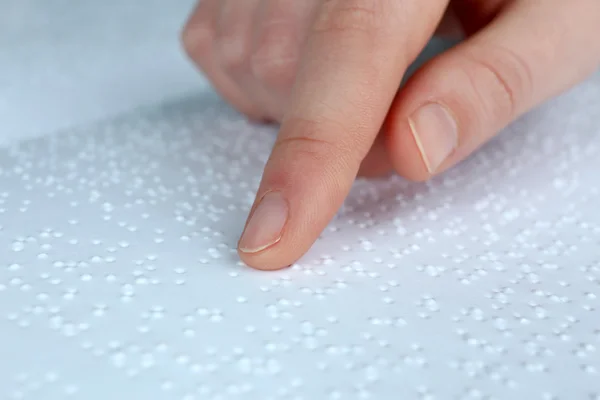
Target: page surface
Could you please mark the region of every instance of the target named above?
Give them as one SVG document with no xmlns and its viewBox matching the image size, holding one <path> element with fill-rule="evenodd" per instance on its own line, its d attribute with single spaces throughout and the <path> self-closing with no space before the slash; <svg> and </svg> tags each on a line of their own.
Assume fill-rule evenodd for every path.
<svg viewBox="0 0 600 400">
<path fill-rule="evenodd" d="M 342 210 L 307 255 L 290 269 L 271 273 L 253 271 L 238 263 L 235 246 L 276 131 L 249 124 L 209 93 L 76 129 L 15 143 L 0 150 L 0 398 L 13 399 L 301 399 L 506 399 L 584 399 L 600 397 L 599 370 L 600 202 L 600 74 L 519 120 L 465 163 L 430 182 L 418 185 L 395 178 L 378 181 L 358 181 Z"/>
</svg>

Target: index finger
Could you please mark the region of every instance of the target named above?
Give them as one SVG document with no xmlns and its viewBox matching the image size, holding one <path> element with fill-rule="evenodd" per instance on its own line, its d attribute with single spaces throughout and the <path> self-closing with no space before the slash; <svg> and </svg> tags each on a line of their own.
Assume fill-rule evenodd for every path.
<svg viewBox="0 0 600 400">
<path fill-rule="evenodd" d="M 417 56 L 433 33 L 445 10 L 448 0 L 323 0 L 317 13 L 307 39 L 287 112 L 283 120 L 280 132 L 264 171 L 262 182 L 238 247 L 240 256 L 248 265 L 261 269 L 275 269 L 291 265 L 308 250 L 341 206 L 351 187 L 361 163 L 378 133 L 397 91 L 406 68 Z"/>
</svg>

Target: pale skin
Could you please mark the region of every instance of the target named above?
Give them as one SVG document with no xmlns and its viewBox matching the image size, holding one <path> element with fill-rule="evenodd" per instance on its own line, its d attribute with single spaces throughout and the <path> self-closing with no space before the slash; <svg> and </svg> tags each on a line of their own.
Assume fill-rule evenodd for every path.
<svg viewBox="0 0 600 400">
<path fill-rule="evenodd" d="M 250 267 L 267 270 L 287 267 L 304 255 L 340 208 L 357 176 L 381 176 L 393 172 L 413 181 L 424 181 L 458 164 L 522 114 L 583 81 L 600 67 L 600 0 L 201 0 L 184 28 L 182 38 L 187 53 L 211 82 L 217 92 L 239 111 L 254 120 L 276 122 L 281 126 L 238 247 L 239 256 Z M 434 33 L 462 36 L 460 44 L 425 63 L 399 90 L 406 68 L 416 59 Z"/>
</svg>

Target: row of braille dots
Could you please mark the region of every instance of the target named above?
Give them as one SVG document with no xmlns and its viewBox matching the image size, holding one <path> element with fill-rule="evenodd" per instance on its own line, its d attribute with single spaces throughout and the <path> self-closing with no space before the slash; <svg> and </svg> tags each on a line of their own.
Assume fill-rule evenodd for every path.
<svg viewBox="0 0 600 400">
<path fill-rule="evenodd" d="M 475 379 L 490 380 L 498 383 L 507 388 L 514 389 L 518 387 L 518 382 L 515 380 L 509 377 L 511 370 L 508 365 L 496 362 L 488 362 L 481 360 L 470 360 L 461 358 L 451 361 L 449 365 L 453 369 L 463 373 L 470 378 Z"/>
<path fill-rule="evenodd" d="M 102 356 L 108 353 L 113 355 L 112 357 L 119 366 L 125 367 L 126 352 L 135 353 L 140 352 L 140 347 L 136 345 L 129 346 L 127 351 L 123 349 L 124 345 L 117 341 L 113 341 L 109 345 L 108 351 L 101 348 L 95 348 L 89 341 L 83 346 L 97 356 Z M 315 328 L 310 322 L 306 321 L 302 325 L 301 331 L 305 337 L 294 337 L 291 343 L 303 343 L 303 347 L 309 350 L 317 349 L 316 341 L 310 341 L 314 337 L 322 337 L 326 335 L 326 331 L 321 328 Z M 238 349 L 234 353 L 238 366 L 243 373 L 259 374 L 266 373 L 260 365 L 256 367 L 256 362 L 244 355 L 243 349 Z M 330 345 L 323 347 L 324 354 L 335 355 L 345 355 L 363 356 L 368 353 L 364 347 L 356 345 L 352 346 L 339 346 Z M 194 364 L 189 356 L 180 354 L 175 356 L 175 361 L 182 365 L 188 365 L 192 373 L 209 372 L 214 372 L 218 367 L 219 362 L 213 362 L 206 364 Z M 147 353 L 142 358 L 140 366 L 132 366 L 128 373 L 135 376 L 142 369 L 151 367 L 154 363 L 154 354 Z M 425 359 L 417 354 L 423 350 L 420 346 L 416 345 L 412 349 L 418 353 L 414 356 L 406 356 L 403 361 L 409 365 L 425 365 Z M 268 354 L 275 352 L 286 352 L 291 350 L 291 344 L 279 343 L 281 344 L 267 343 L 264 350 Z M 378 342 L 379 346 L 388 347 L 390 342 L 375 339 L 373 335 L 364 333 L 364 340 Z M 148 318 L 162 318 L 164 310 L 160 308 L 153 308 L 149 314 Z M 232 361 L 232 356 L 225 355 L 220 358 L 220 363 L 229 365 Z M 168 347 L 165 343 L 156 346 L 156 352 L 163 353 L 167 351 Z M 267 372 L 276 374 L 275 362 L 268 362 Z M 345 366 L 350 370 L 358 368 L 363 363 L 359 362 L 354 363 L 350 362 Z M 203 309 L 199 314 L 211 314 L 211 318 L 220 316 L 220 312 L 209 312 Z M 207 350 L 207 355 L 216 357 L 218 353 L 215 348 Z M 379 359 L 379 363 L 384 367 L 390 366 L 390 362 L 385 359 Z M 316 368 L 324 370 L 328 368 L 327 363 L 319 363 Z M 256 328 L 248 326 L 245 330 L 249 333 L 255 332 Z M 368 373 L 369 376 L 373 377 L 375 373 Z M 333 317 L 330 321 L 336 321 Z M 368 378 L 373 381 L 375 378 Z"/>
<path fill-rule="evenodd" d="M 94 264 L 105 263 L 115 263 L 118 259 L 113 255 L 117 252 L 119 247 L 123 249 L 129 247 L 129 242 L 125 241 L 119 241 L 118 246 L 110 246 L 105 251 L 110 255 L 102 256 L 96 255 L 89 257 L 88 261 L 64 261 L 58 260 L 51 263 L 53 267 L 67 273 L 87 268 Z M 155 284 L 160 283 L 158 279 L 145 277 L 145 273 L 138 269 L 133 272 L 135 284 L 142 285 L 150 283 Z M 156 255 L 150 254 L 143 260 L 138 260 L 135 262 L 137 266 L 144 266 L 147 271 L 151 272 L 156 270 L 154 263 L 157 259 Z M 14 251 L 19 252 L 24 250 L 27 242 L 36 242 L 36 238 L 19 238 L 14 242 L 12 247 Z M 22 278 L 14 277 L 9 282 L 9 286 L 15 286 L 22 285 L 21 290 L 31 290 L 31 285 L 24 283 Z M 50 257 L 47 252 L 51 250 L 52 246 L 47 243 L 43 243 L 40 247 L 43 252 L 38 254 L 37 258 L 41 260 L 46 260 Z M 175 280 L 175 284 L 185 284 L 185 268 L 178 267 L 173 270 L 180 277 Z M 60 284 L 62 280 L 56 277 L 51 277 L 49 273 L 43 271 L 39 277 L 44 280 L 48 280 L 54 285 Z M 133 284 L 124 284 L 122 290 L 124 297 L 132 297 L 133 291 Z M 17 263 L 12 263 L 6 268 L 10 272 L 17 272 L 22 270 L 22 265 Z M 112 283 L 117 282 L 117 278 L 114 274 L 108 273 L 103 277 L 107 282 Z M 208 251 L 212 258 L 220 258 L 221 254 L 215 247 Z M 95 277 L 89 273 L 82 273 L 81 280 L 85 282 L 90 281 Z M 46 238 L 50 236 L 51 231 L 49 230 L 42 233 L 40 236 Z M 56 238 L 62 237 L 62 233 L 53 231 L 52 236 Z M 95 239 L 90 242 L 94 245 L 101 245 L 102 241 Z M 209 259 L 201 259 L 197 261 L 201 264 L 205 264 L 209 263 Z M 75 239 L 70 239 L 69 244 L 77 245 L 79 241 Z M 236 276 L 240 273 L 236 271 L 229 271 L 229 275 Z M 0 290 L 6 290 L 6 285 L 0 283 Z"/>
<path fill-rule="evenodd" d="M 11 247 L 12 251 L 17 252 L 21 252 L 25 250 L 28 245 L 32 244 L 36 244 L 40 242 L 45 242 L 52 239 L 59 239 L 63 238 L 64 234 L 62 232 L 51 229 L 45 229 L 36 236 L 20 236 L 15 238 L 12 243 Z M 52 245 L 49 243 L 40 243 L 39 248 L 41 251 L 37 256 L 38 259 L 48 259 L 49 257 L 47 253 L 52 249 Z M 73 242 L 75 243 L 70 244 L 77 244 L 77 242 Z"/>
<path fill-rule="evenodd" d="M 16 388 L 9 393 L 8 395 L 11 400 L 18 400 L 32 398 L 38 398 L 43 397 L 43 392 L 58 390 L 63 395 L 69 397 L 77 395 L 79 391 L 79 387 L 74 384 L 65 383 L 57 372 L 53 371 L 48 371 L 40 377 L 35 377 L 28 373 L 21 373 L 16 375 L 14 380 L 16 384 Z"/>
<path fill-rule="evenodd" d="M 311 296 L 319 300 L 324 299 L 341 291 L 347 289 L 351 286 L 347 279 L 338 277 L 330 281 L 323 281 L 323 286 L 319 287 L 311 286 L 312 287 L 303 286 L 298 289 L 300 293 Z M 399 282 L 395 280 L 390 280 L 376 286 L 379 291 L 383 293 L 382 301 L 387 304 L 394 304 L 394 299 L 389 293 L 392 289 L 400 286 Z M 315 269 L 308 265 L 296 264 L 291 268 L 292 274 L 300 272 L 306 275 L 316 275 L 324 277 L 328 274 L 325 270 Z M 271 288 L 286 287 L 291 287 L 293 284 L 293 279 L 290 275 L 285 274 L 271 280 Z M 361 263 L 356 262 L 343 268 L 353 272 L 365 270 Z M 382 275 L 378 272 L 373 272 L 368 274 L 370 278 L 376 279 Z M 286 299 L 280 299 L 279 305 L 285 305 Z M 261 291 L 269 291 L 268 287 L 260 286 Z M 271 308 L 276 308 L 278 305 L 272 305 Z"/>
<path fill-rule="evenodd" d="M 550 372 L 551 368 L 542 361 L 545 358 L 555 356 L 555 352 L 542 343 L 547 342 L 547 336 L 540 334 L 535 334 L 533 340 L 523 340 L 523 346 L 529 357 L 523 362 L 522 366 L 529 372 Z M 481 349 L 485 353 L 498 355 L 503 354 L 505 355 L 509 353 L 508 349 L 504 346 L 498 345 L 492 345 L 488 340 L 475 338 L 464 329 L 460 328 L 455 331 L 463 341 L 466 342 L 469 346 Z M 596 346 L 590 343 L 580 343 L 571 353 L 579 359 L 588 359 L 593 358 L 596 351 Z M 593 364 L 580 363 L 581 369 L 585 372 L 592 374 L 597 373 L 597 367 Z M 553 330 L 553 335 L 564 341 L 571 341 L 571 339 L 567 334 L 565 337 L 563 329 Z M 482 316 L 480 310 L 476 309 L 464 310 L 464 315 Z M 495 318 L 497 328 L 504 326 L 501 319 Z M 567 329 L 572 326 L 570 323 L 564 323 L 561 328 Z M 595 335 L 600 339 L 600 329 Z M 532 361 L 534 357 L 538 361 Z M 488 367 L 482 369 L 488 370 Z"/>
<path fill-rule="evenodd" d="M 21 313 L 15 312 L 10 312 L 6 315 L 6 319 L 14 323 L 21 328 L 29 328 L 32 324 L 32 318 L 38 317 L 42 315 L 47 315 L 48 319 L 48 325 L 50 329 L 61 332 L 64 336 L 71 337 L 77 336 L 84 332 L 88 331 L 91 325 L 86 322 L 76 322 L 67 320 L 64 316 L 61 315 L 63 311 L 59 306 L 49 306 L 35 305 L 35 306 L 26 306 Z M 38 298 L 47 299 L 47 295 L 43 293 L 43 294 L 37 296 Z"/>
<path fill-rule="evenodd" d="M 376 389 L 371 391 L 359 384 L 355 386 L 355 390 L 353 391 L 334 389 L 328 392 L 327 399 L 332 400 L 357 399 L 361 400 L 387 398 L 392 394 L 388 392 L 384 393 Z M 433 394 L 432 389 L 424 385 L 418 385 L 413 390 L 415 397 L 409 397 L 418 400 L 435 400 L 439 398 Z"/>
<path fill-rule="evenodd" d="M 214 347 L 206 347 L 203 357 L 195 358 L 183 352 L 179 352 L 164 342 L 156 344 L 152 349 L 144 349 L 139 345 L 135 344 L 129 345 L 116 340 L 108 343 L 106 347 L 95 346 L 92 342 L 84 341 L 80 347 L 97 357 L 108 357 L 114 366 L 125 371 L 128 376 L 133 377 L 139 375 L 145 371 L 170 362 L 186 368 L 193 375 L 216 374 L 226 371 L 239 373 L 246 376 L 268 376 L 279 375 L 282 371 L 282 366 L 280 361 L 270 355 L 280 346 L 270 343 L 265 346 L 266 357 L 253 357 L 247 354 L 243 348 L 234 347 L 232 352 L 221 355 L 219 350 Z M 172 382 L 167 382 L 163 384 L 163 390 L 169 390 L 176 385 Z"/>
<path fill-rule="evenodd" d="M 461 371 L 471 378 L 491 379 L 502 384 L 507 387 L 512 389 L 516 388 L 519 384 L 516 380 L 508 377 L 509 372 L 515 373 L 515 368 L 501 363 L 489 363 L 482 360 L 470 360 L 461 359 L 450 362 L 450 366 L 454 369 Z M 548 364 L 543 361 L 540 361 L 541 357 L 538 357 L 538 360 L 533 360 L 529 358 L 521 363 L 521 367 L 526 371 L 533 373 L 552 373 L 552 364 Z M 598 372 L 595 365 L 583 364 L 580 366 L 582 371 L 594 375 Z M 546 352 L 545 356 L 552 356 L 553 352 Z"/>
<path fill-rule="evenodd" d="M 453 322 L 459 323 L 463 323 L 467 317 L 470 320 L 481 322 L 492 321 L 494 327 L 497 331 L 502 333 L 507 337 L 512 337 L 514 334 L 510 327 L 510 320 L 495 315 L 486 316 L 482 309 L 476 308 L 466 308 L 461 310 L 461 315 L 452 317 Z M 577 320 L 571 317 L 568 322 L 562 323 L 560 329 L 553 330 L 553 335 L 562 340 L 563 341 L 568 341 L 572 339 L 566 332 Z M 512 313 L 512 320 L 521 325 L 530 325 L 531 321 L 519 313 Z M 478 340 L 467 335 L 464 330 L 460 329 L 461 336 L 471 344 L 478 344 Z M 537 306 L 533 303 L 532 307 L 537 308 Z M 539 313 L 541 311 L 535 310 Z"/>
<path fill-rule="evenodd" d="M 65 235 L 61 232 L 50 229 L 46 229 L 37 236 L 18 237 L 14 240 L 11 247 L 14 252 L 23 252 L 29 244 L 36 244 L 40 242 L 45 242 L 39 244 L 40 254 L 39 252 L 36 258 L 46 260 L 49 258 L 48 252 L 52 249 L 52 245 L 46 241 L 50 239 L 61 239 Z M 117 243 L 117 246 L 109 246 L 103 250 L 110 254 L 118 252 L 119 248 L 124 249 L 128 248 L 130 244 L 127 240 L 122 240 Z M 98 256 L 92 256 L 90 259 L 91 262 L 99 262 L 103 261 L 110 262 L 115 262 L 115 256 L 108 256 L 104 257 Z M 74 238 L 70 238 L 66 242 L 71 245 L 81 245 L 81 240 Z M 98 239 L 93 239 L 88 242 L 95 246 L 99 246 L 103 244 L 103 241 Z M 80 222 L 77 220 L 69 220 L 68 223 L 72 225 L 76 225 Z"/>
<path fill-rule="evenodd" d="M 359 277 L 365 277 L 376 278 L 380 276 L 380 273 L 375 270 L 371 271 L 365 266 L 364 262 L 356 260 L 348 261 L 345 256 L 340 258 L 339 260 L 335 260 L 331 255 L 325 255 L 310 261 L 306 264 L 302 263 L 296 264 L 291 268 L 294 270 L 302 270 L 305 275 L 315 275 L 326 276 L 329 270 L 338 266 L 344 272 L 349 272 L 353 273 Z M 374 265 L 378 270 L 385 263 L 384 259 L 379 256 L 375 256 L 369 264 Z M 345 252 L 349 252 L 352 250 L 350 246 L 342 245 L 341 250 Z M 398 266 L 394 263 L 387 263 L 386 268 L 393 269 Z M 401 258 L 402 256 L 393 252 L 392 253 L 393 258 Z M 316 268 L 314 267 L 324 267 L 322 268 Z"/>
<path fill-rule="evenodd" d="M 135 269 L 132 273 L 132 282 L 123 283 L 120 290 L 121 294 L 121 301 L 126 302 L 132 301 L 135 296 L 136 286 L 142 286 L 151 284 L 156 285 L 164 283 L 161 279 L 147 275 L 157 269 L 153 262 L 158 258 L 153 255 L 148 255 L 145 260 L 140 260 L 136 261 L 136 265 L 140 266 L 145 265 L 144 269 Z M 108 262 L 115 262 L 111 259 L 101 258 L 95 256 L 90 259 L 91 262 L 77 261 L 56 261 L 52 263 L 53 267 L 68 273 L 90 267 L 93 263 Z M 10 286 L 25 292 L 32 290 L 32 285 L 24 281 L 23 278 L 17 276 L 8 279 L 8 284 L 0 284 L 0 292 L 7 290 Z M 182 285 L 186 283 L 185 275 L 187 271 L 184 267 L 175 267 L 173 270 L 175 277 L 173 283 L 177 285 Z M 62 285 L 63 281 L 60 277 L 53 277 L 49 272 L 41 272 L 38 277 L 54 286 Z M 114 284 L 123 279 L 128 280 L 128 278 L 120 277 L 112 273 L 103 274 L 101 279 L 110 284 Z M 62 295 L 63 300 L 73 300 L 81 292 L 75 288 L 67 288 Z M 80 280 L 83 282 L 89 282 L 99 278 L 89 272 L 80 273 Z M 13 263 L 6 268 L 10 272 L 17 272 L 23 269 L 21 264 Z M 50 299 L 47 293 L 37 293 L 36 298 L 42 302 L 46 302 Z M 229 277 L 235 277 L 239 276 L 239 271 L 232 270 L 227 272 Z M 268 291 L 271 289 L 266 286 L 261 286 L 261 291 Z M 283 282 L 289 282 L 289 277 L 287 279 Z M 35 308 L 40 309 L 41 305 Z M 149 264 L 144 265 L 149 261 Z M 203 263 L 201 259 L 199 262 Z"/>
<path fill-rule="evenodd" d="M 53 267 L 62 271 L 68 273 L 90 267 L 94 263 L 106 262 L 111 263 L 117 260 L 110 257 L 110 259 L 92 256 L 89 263 L 84 261 L 56 261 L 52 263 Z M 139 269 L 135 269 L 132 274 L 136 285 L 155 284 L 162 283 L 156 278 L 149 279 L 144 276 L 145 272 Z M 8 281 L 10 286 L 18 287 L 23 291 L 28 291 L 32 289 L 32 286 L 19 277 L 13 277 Z M 48 272 L 41 272 L 38 277 L 42 280 L 47 281 L 54 286 L 59 285 L 64 281 L 60 278 L 54 277 Z M 124 298 L 132 297 L 134 292 L 133 285 L 129 283 L 124 283 L 121 290 Z M 66 300 L 72 300 L 79 291 L 76 289 L 67 289 L 63 297 Z M 8 265 L 7 270 L 11 272 L 17 272 L 23 269 L 22 264 L 15 263 Z M 113 283 L 118 281 L 117 276 L 111 273 L 103 275 L 103 279 L 108 283 Z M 81 273 L 79 279 L 83 282 L 93 281 L 94 276 L 90 273 Z M 179 267 L 174 269 L 175 273 L 181 275 L 185 273 L 185 269 Z M 153 265 L 146 265 L 146 271 L 153 271 L 157 268 Z M 0 283 L 0 291 L 6 290 L 7 286 Z M 184 279 L 179 279 L 174 282 L 182 284 Z M 154 255 L 148 257 L 154 259 Z M 48 297 L 42 293 L 41 296 Z"/>
<path fill-rule="evenodd" d="M 324 390 L 327 399 L 337 400 L 342 399 L 373 399 L 382 394 L 378 393 L 379 369 L 372 365 L 368 365 L 360 371 L 364 377 L 364 383 L 356 383 L 345 385 L 345 389 L 334 389 L 318 388 L 317 392 Z M 198 386 L 195 393 L 190 393 L 182 398 L 187 399 L 195 399 L 199 396 L 213 395 L 217 398 L 226 398 L 230 395 L 239 395 L 251 393 L 255 391 L 254 385 L 248 382 L 212 388 L 205 383 Z M 281 385 L 276 389 L 271 389 L 269 393 L 272 399 L 306 399 L 301 391 L 305 392 L 304 388 L 304 380 L 300 378 L 292 378 L 287 385 Z M 263 361 L 240 359 L 233 368 L 227 367 L 228 373 L 234 370 L 253 371 L 258 365 L 263 366 Z M 434 398 L 430 389 L 422 385 L 414 388 L 420 400 L 430 400 Z M 161 382 L 161 389 L 166 392 L 178 389 L 175 381 L 167 379 Z M 193 364 L 191 368 L 192 372 L 197 374 L 208 372 L 197 364 Z M 327 370 L 326 364 L 320 362 L 317 366 L 318 371 L 323 372 Z M 270 368 L 279 370 L 280 366 L 272 359 Z M 213 373 L 216 371 L 211 369 L 208 373 Z M 295 398 L 293 393 L 300 393 Z M 219 397 L 219 395 L 226 395 L 226 397 Z"/>
<path fill-rule="evenodd" d="M 269 390 L 269 394 L 263 393 L 258 393 L 253 384 L 248 382 L 239 384 L 233 384 L 214 389 L 207 385 L 203 384 L 198 385 L 195 393 L 188 393 L 179 399 L 184 400 L 201 400 L 209 397 L 215 400 L 225 400 L 235 398 L 256 398 L 255 396 L 270 400 L 307 400 L 307 395 L 302 391 L 303 381 L 299 378 L 294 378 L 286 385 L 281 385 L 277 388 L 273 388 Z M 376 390 L 370 391 L 359 384 L 355 384 L 353 390 L 345 389 L 329 389 L 322 392 L 318 391 L 314 394 L 319 393 L 318 396 L 325 395 L 324 399 L 331 400 L 342 400 L 346 399 L 363 400 L 369 400 L 378 398 L 382 395 L 387 395 Z M 420 386 L 415 389 L 416 400 L 434 400 L 439 398 L 432 394 L 431 390 L 425 386 Z M 173 382 L 169 380 L 164 380 L 161 385 L 162 391 L 169 391 L 173 390 L 175 386 Z M 473 389 L 467 392 L 471 399 L 484 399 L 487 397 L 474 397 L 480 393 L 477 389 Z M 556 400 L 554 399 L 543 399 L 546 400 Z"/>
<path fill-rule="evenodd" d="M 50 328 L 61 332 L 66 336 L 75 336 L 89 329 L 90 324 L 82 322 L 78 323 L 68 321 L 61 315 L 62 311 L 61 306 L 51 305 L 47 304 L 50 298 L 47 293 L 38 293 L 35 298 L 43 304 L 25 307 L 22 313 L 11 312 L 5 317 L 10 321 L 14 322 L 20 327 L 25 328 L 31 325 L 31 317 L 43 315 L 48 315 Z M 185 322 L 192 323 L 196 321 L 196 315 L 214 323 L 222 322 L 224 316 L 223 311 L 219 309 L 213 309 L 199 308 L 195 315 L 189 314 L 184 317 Z M 160 320 L 164 318 L 166 312 L 164 307 L 160 306 L 154 306 L 149 311 L 141 313 L 142 321 Z M 102 303 L 97 303 L 92 308 L 91 313 L 96 317 L 102 317 L 106 315 L 109 309 L 109 305 Z M 68 288 L 62 297 L 66 300 L 73 300 L 78 293 L 78 290 L 74 288 Z M 124 285 L 123 301 L 128 301 L 134 295 L 127 291 L 130 285 Z M 186 328 L 183 333 L 187 337 L 196 337 L 196 331 L 191 328 Z M 148 333 L 151 329 L 146 323 L 138 327 L 139 333 Z M 237 299 L 238 303 L 244 303 L 248 300 L 240 295 Z M 256 328 L 249 326 L 246 330 L 250 333 L 254 332 Z"/>
</svg>

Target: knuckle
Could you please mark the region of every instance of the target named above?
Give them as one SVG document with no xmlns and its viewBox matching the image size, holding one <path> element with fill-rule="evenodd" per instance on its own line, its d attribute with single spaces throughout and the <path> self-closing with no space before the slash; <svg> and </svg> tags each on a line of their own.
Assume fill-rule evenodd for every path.
<svg viewBox="0 0 600 400">
<path fill-rule="evenodd" d="M 275 27 L 274 24 L 264 35 L 258 47 L 252 56 L 251 63 L 252 70 L 255 77 L 268 86 L 273 87 L 286 87 L 291 86 L 295 75 L 297 63 L 297 56 L 299 51 L 295 33 L 284 26 Z"/>
<path fill-rule="evenodd" d="M 527 102 L 532 92 L 533 82 L 533 77 L 531 69 L 527 62 L 519 55 L 513 51 L 503 47 L 488 45 L 482 50 L 472 53 L 469 59 L 473 67 L 473 78 L 479 83 L 478 76 L 483 84 L 487 83 L 486 92 L 491 93 L 492 101 L 490 113 L 497 119 L 504 120 L 511 119 L 516 116 Z"/>
<path fill-rule="evenodd" d="M 220 38 L 217 45 L 217 51 L 219 55 L 219 60 L 225 69 L 232 71 L 236 71 L 245 68 L 248 63 L 249 49 L 248 51 L 249 46 L 247 41 L 243 36 L 232 34 L 225 35 Z"/>
<path fill-rule="evenodd" d="M 351 160 L 352 156 L 356 151 L 347 140 L 335 140 L 326 139 L 322 132 L 331 132 L 331 129 L 335 129 L 339 132 L 343 132 L 339 124 L 335 124 L 332 122 L 323 123 L 300 118 L 295 118 L 287 121 L 288 126 L 293 126 L 294 130 L 284 137 L 277 140 L 274 146 L 273 152 L 279 151 L 285 156 L 293 153 L 294 158 L 304 158 L 315 165 L 321 165 L 328 164 L 332 162 L 340 162 L 347 165 Z M 359 162 L 363 160 L 355 160 Z"/>
<path fill-rule="evenodd" d="M 213 38 L 213 33 L 209 24 L 203 23 L 191 25 L 186 26 L 181 33 L 181 41 L 183 45 L 183 48 L 188 56 L 194 60 L 196 60 L 205 56 L 209 53 L 212 46 Z"/>
<path fill-rule="evenodd" d="M 375 1 L 345 0 L 325 0 L 323 4 L 322 12 L 317 15 L 313 29 L 314 33 L 335 35 L 353 33 L 370 35 L 373 31 L 380 23 L 378 20 L 381 13 L 379 11 L 379 2 Z"/>
<path fill-rule="evenodd" d="M 256 78 L 262 82 L 265 86 L 275 88 L 288 88 L 292 86 L 295 74 L 295 61 L 290 59 L 274 57 L 272 58 L 262 58 L 260 59 L 254 58 L 252 64 L 253 73 Z"/>
<path fill-rule="evenodd" d="M 244 9 L 237 9 L 234 4 L 226 4 L 224 11 L 217 23 L 218 26 L 216 34 L 216 52 L 222 67 L 231 72 L 236 72 L 245 69 L 248 64 L 248 59 L 250 51 L 250 40 L 248 21 L 246 20 L 247 16 L 243 14 Z"/>
<path fill-rule="evenodd" d="M 284 149 L 294 154 L 294 157 L 298 157 L 310 160 L 310 161 L 316 165 L 329 161 L 337 152 L 337 146 L 331 142 L 304 136 L 290 136 L 280 140 L 275 144 L 274 149 Z"/>
<path fill-rule="evenodd" d="M 211 25 L 208 21 L 199 21 L 187 24 L 182 31 L 180 37 L 184 50 L 189 57 L 195 60 L 209 53 L 213 43 L 214 35 Z"/>
</svg>

